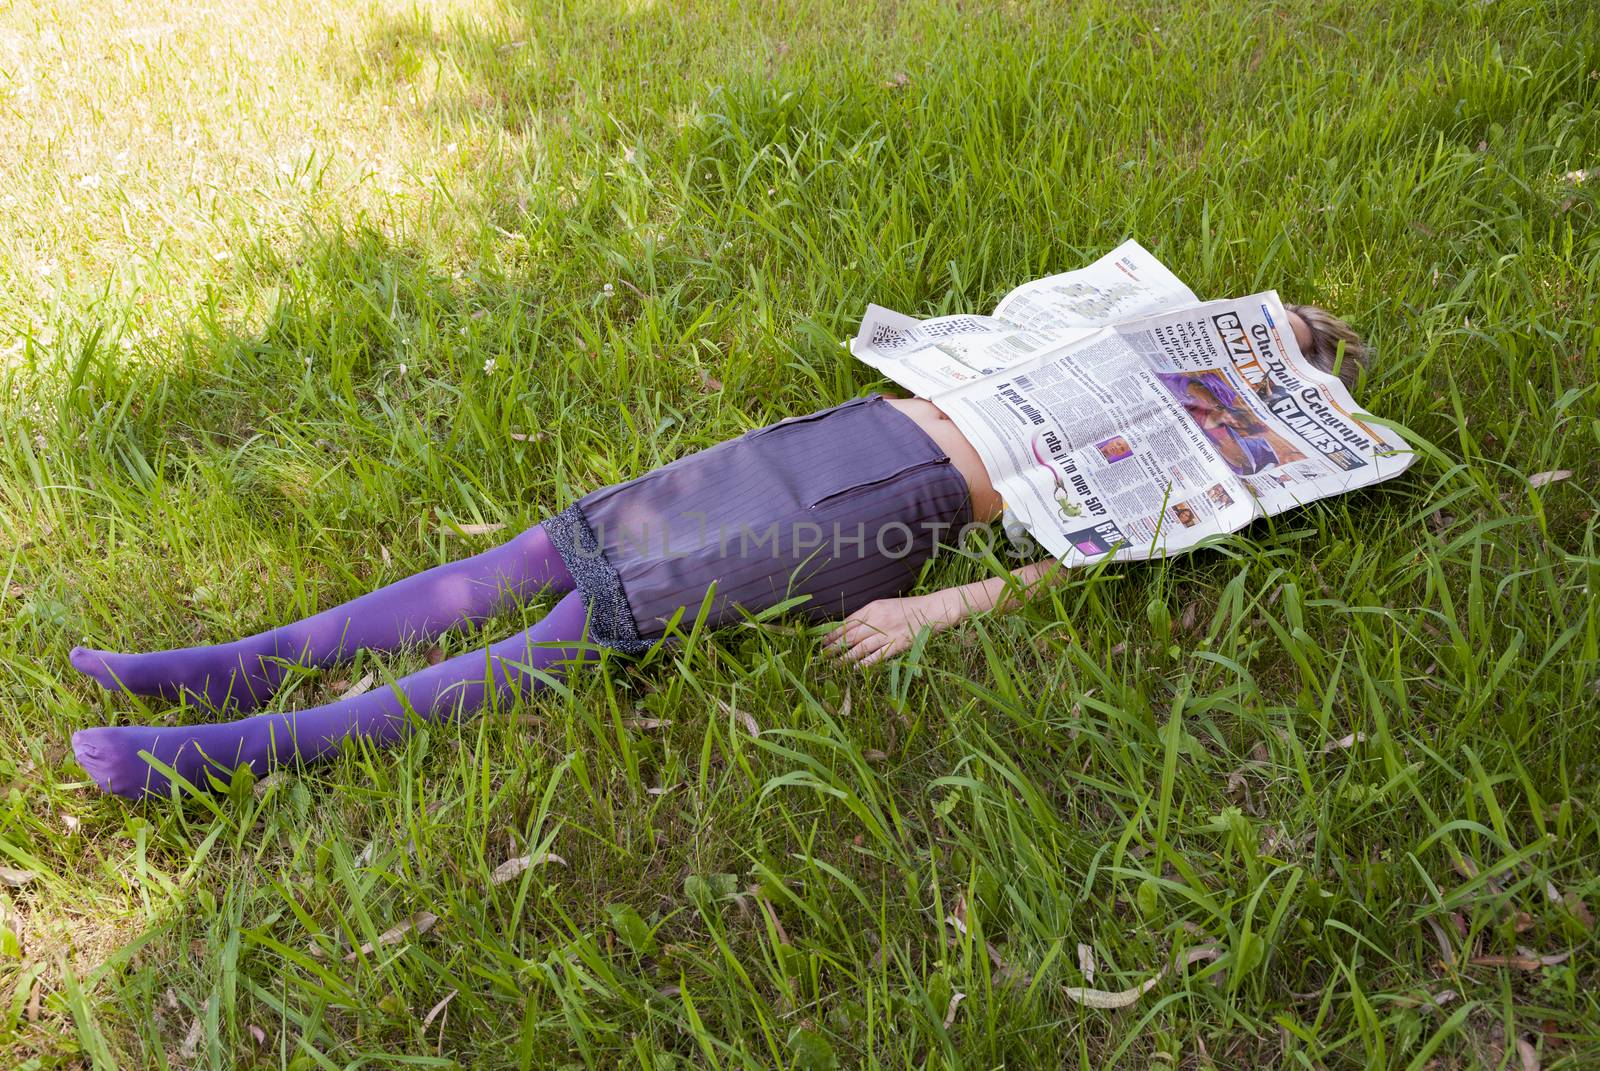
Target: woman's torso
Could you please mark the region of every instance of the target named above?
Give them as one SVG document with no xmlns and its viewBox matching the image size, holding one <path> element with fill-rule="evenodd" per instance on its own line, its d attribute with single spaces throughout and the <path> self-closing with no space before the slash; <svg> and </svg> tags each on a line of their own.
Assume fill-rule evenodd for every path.
<svg viewBox="0 0 1600 1071">
<path fill-rule="evenodd" d="M 885 398 L 887 402 L 916 423 L 949 457 L 966 482 L 972 498 L 972 517 L 976 522 L 989 523 L 1001 514 L 1002 501 L 976 451 L 962 432 L 933 402 L 920 398 Z"/>
</svg>

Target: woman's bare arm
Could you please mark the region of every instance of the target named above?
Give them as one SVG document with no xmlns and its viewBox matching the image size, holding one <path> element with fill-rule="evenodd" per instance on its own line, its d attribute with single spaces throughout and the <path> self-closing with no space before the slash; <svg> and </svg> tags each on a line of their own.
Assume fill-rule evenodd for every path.
<svg viewBox="0 0 1600 1071">
<path fill-rule="evenodd" d="M 875 600 L 850 615 L 825 637 L 825 643 L 840 657 L 849 662 L 867 665 L 907 650 L 924 626 L 937 631 L 953 626 L 968 617 L 995 609 L 1006 610 L 1019 603 L 1014 585 L 1021 584 L 1024 600 L 1040 585 L 1049 582 L 1061 574 L 1060 564 L 1051 558 L 1013 569 L 1010 582 L 1004 575 L 916 596 Z"/>
</svg>

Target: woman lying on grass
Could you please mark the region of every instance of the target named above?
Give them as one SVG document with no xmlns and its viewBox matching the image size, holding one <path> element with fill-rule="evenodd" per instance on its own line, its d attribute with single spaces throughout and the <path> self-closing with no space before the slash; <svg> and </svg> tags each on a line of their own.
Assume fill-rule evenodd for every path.
<svg viewBox="0 0 1600 1071">
<path fill-rule="evenodd" d="M 1006 576 L 922 595 L 904 596 L 938 546 L 970 523 L 987 525 L 1001 513 L 1001 501 L 970 442 L 931 401 L 870 396 L 756 430 L 589 496 L 495 550 L 440 566 L 295 623 L 226 644 L 135 654 L 75 648 L 71 664 L 110 689 L 246 711 L 270 699 L 292 666 L 325 667 L 351 658 L 361 647 L 382 652 L 429 640 L 458 624 L 483 620 L 513 601 L 552 591 L 562 596 L 546 618 L 518 635 L 408 675 L 390 687 L 309 709 L 202 725 L 99 727 L 73 734 L 77 758 L 101 789 L 132 798 L 171 792 L 166 767 L 197 788 L 246 764 L 260 775 L 275 762 L 310 761 L 334 751 L 352 734 L 385 744 L 402 736 L 410 712 L 427 719 L 477 711 L 489 695 L 535 692 L 594 644 L 636 654 L 659 642 L 681 612 L 693 615 L 715 583 L 708 623 L 716 627 L 803 595 L 803 613 L 812 619 L 844 618 L 825 640 L 845 660 L 866 665 L 905 651 L 923 627 L 941 629 L 1006 602 Z M 1315 307 L 1290 306 L 1291 323 L 1301 350 L 1320 369 L 1337 369 L 1351 387 L 1366 354 L 1348 326 Z M 1056 563 L 1046 559 L 1012 573 L 1025 590 L 1048 575 Z"/>
</svg>

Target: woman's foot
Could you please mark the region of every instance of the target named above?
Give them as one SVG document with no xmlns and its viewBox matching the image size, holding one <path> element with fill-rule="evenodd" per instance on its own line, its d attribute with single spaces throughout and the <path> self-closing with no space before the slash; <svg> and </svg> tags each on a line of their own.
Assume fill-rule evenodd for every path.
<svg viewBox="0 0 1600 1071">
<path fill-rule="evenodd" d="M 68 656 L 73 667 L 111 690 L 176 701 L 184 695 L 220 710 L 231 705 L 245 712 L 270 699 L 281 684 L 287 669 L 276 658 L 257 652 L 243 642 L 145 653 L 118 653 L 76 646 Z"/>
<path fill-rule="evenodd" d="M 238 730 L 232 723 L 213 726 L 156 727 L 140 726 L 101 727 L 78 731 L 72 735 L 72 746 L 77 759 L 101 790 L 136 800 L 148 795 L 163 797 L 171 792 L 170 776 L 150 764 L 142 753 L 147 753 L 202 790 L 208 787 L 208 770 L 223 778 L 242 761 Z"/>
</svg>

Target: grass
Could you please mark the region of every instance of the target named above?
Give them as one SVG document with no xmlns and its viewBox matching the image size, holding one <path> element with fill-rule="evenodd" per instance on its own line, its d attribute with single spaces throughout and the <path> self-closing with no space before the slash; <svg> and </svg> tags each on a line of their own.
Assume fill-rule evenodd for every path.
<svg viewBox="0 0 1600 1071">
<path fill-rule="evenodd" d="M 1584 2 L 1264 3 L 651 3 L 154 3 L 115 9 L 26 0 L 0 12 L 0 782 L 0 866 L 31 873 L 0 889 L 0 1061 L 19 1067 L 871 1066 L 1585 1068 L 1600 1062 L 1600 973 L 1592 912 L 1600 907 L 1599 327 L 1600 13 Z M 1349 315 L 1382 354 L 1361 395 L 1426 449 L 1402 479 L 1261 523 L 1205 553 L 1084 574 L 1022 613 L 975 622 L 865 674 L 828 662 L 813 636 L 779 622 L 708 636 L 478 720 L 182 804 L 129 805 L 95 795 L 66 747 L 72 729 L 106 721 L 200 718 L 100 693 L 66 665 L 72 643 L 163 648 L 254 632 L 487 544 L 458 524 L 530 525 L 587 491 L 774 419 L 851 397 L 875 384 L 839 347 L 869 300 L 918 314 L 987 309 L 1016 282 L 1083 263 L 1132 234 L 1207 297 L 1276 288 Z M 295 679 L 282 704 L 318 703 L 364 672 L 409 672 L 413 653 Z M 1085 1008 L 1085 945 L 1099 989 L 1125 990 L 1167 972 L 1130 1008 Z M 938 586 L 981 576 L 982 562 L 950 560 L 923 579 Z M 555 854 L 497 885 L 506 859 Z"/>
</svg>

